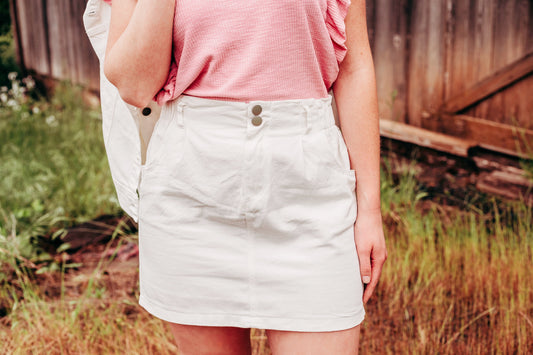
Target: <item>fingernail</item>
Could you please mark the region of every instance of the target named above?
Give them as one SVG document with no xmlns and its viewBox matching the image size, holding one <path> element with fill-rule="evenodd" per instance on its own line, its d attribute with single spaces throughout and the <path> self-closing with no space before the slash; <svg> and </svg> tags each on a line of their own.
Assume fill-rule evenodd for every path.
<svg viewBox="0 0 533 355">
<path fill-rule="evenodd" d="M 370 283 L 370 277 L 368 276 L 363 276 L 363 283 L 367 284 Z"/>
</svg>

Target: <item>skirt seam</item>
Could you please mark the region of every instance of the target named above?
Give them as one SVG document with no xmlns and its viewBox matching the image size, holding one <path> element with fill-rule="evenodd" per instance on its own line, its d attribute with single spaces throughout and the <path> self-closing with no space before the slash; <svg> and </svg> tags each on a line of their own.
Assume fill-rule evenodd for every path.
<svg viewBox="0 0 533 355">
<path fill-rule="evenodd" d="M 282 318 L 286 319 L 307 320 L 318 320 L 331 319 L 333 318 L 328 316 L 318 317 L 293 317 L 285 316 L 281 317 L 268 315 L 254 314 L 241 314 L 224 312 L 218 313 L 207 313 L 189 312 L 177 311 L 169 309 L 151 300 L 146 297 L 141 295 L 139 299 L 139 304 L 144 307 L 149 306 L 155 307 L 167 312 L 179 314 L 190 315 L 222 316 L 227 316 L 225 315 L 241 317 L 260 318 L 270 318 L 277 319 Z M 353 317 L 364 313 L 364 308 L 360 310 L 348 315 L 343 315 L 335 316 L 334 319 L 352 318 Z"/>
<path fill-rule="evenodd" d="M 165 321 L 174 323 L 201 326 L 218 326 L 247 328 L 268 329 L 289 331 L 312 332 L 319 332 L 338 331 L 348 329 L 361 324 L 365 317 L 365 313 L 364 308 L 350 316 L 329 317 L 319 318 L 315 317 L 311 318 L 297 318 L 285 316 L 281 317 L 252 315 L 240 315 L 226 312 L 222 313 L 186 313 L 169 310 L 163 307 L 158 306 L 141 295 L 139 303 L 143 308 L 151 314 Z"/>
</svg>

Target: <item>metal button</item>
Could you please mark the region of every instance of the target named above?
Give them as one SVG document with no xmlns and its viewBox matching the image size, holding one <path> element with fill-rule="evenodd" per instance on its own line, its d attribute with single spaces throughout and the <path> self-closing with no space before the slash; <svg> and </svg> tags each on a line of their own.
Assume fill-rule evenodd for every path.
<svg viewBox="0 0 533 355">
<path fill-rule="evenodd" d="M 252 113 L 257 116 L 258 115 L 262 112 L 262 107 L 259 105 L 255 105 L 252 109 Z"/>
<path fill-rule="evenodd" d="M 262 118 L 259 116 L 254 116 L 251 121 L 254 126 L 258 126 L 261 125 L 262 121 Z"/>
<path fill-rule="evenodd" d="M 150 107 L 146 107 L 142 109 L 142 114 L 145 116 L 149 116 L 151 113 L 151 109 Z"/>
</svg>

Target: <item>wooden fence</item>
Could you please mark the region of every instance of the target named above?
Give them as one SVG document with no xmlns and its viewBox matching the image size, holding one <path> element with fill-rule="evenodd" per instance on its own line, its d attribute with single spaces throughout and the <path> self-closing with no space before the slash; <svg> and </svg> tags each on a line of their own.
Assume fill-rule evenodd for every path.
<svg viewBox="0 0 533 355">
<path fill-rule="evenodd" d="M 465 152 L 471 143 L 512 154 L 523 154 L 528 144 L 533 150 L 533 55 L 533 1 L 527 0 L 367 0 L 367 17 L 377 76 L 380 111 L 384 135 L 400 137 L 404 135 L 418 136 L 414 141 L 423 142 L 421 128 L 463 139 Z M 20 60 L 23 67 L 44 75 L 85 84 L 94 89 L 98 88 L 98 64 L 83 29 L 81 17 L 87 0 L 11 0 L 15 32 Z M 448 143 L 444 140 L 440 145 L 456 145 L 455 141 Z M 439 141 L 442 137 L 428 139 Z"/>
<path fill-rule="evenodd" d="M 83 26 L 82 17 L 87 0 L 11 0 L 11 10 L 15 41 L 19 63 L 25 69 L 41 75 L 63 80 L 68 80 L 86 85 L 92 89 L 98 89 L 99 83 L 99 76 L 98 61 L 93 52 Z"/>
<path fill-rule="evenodd" d="M 533 2 L 528 0 L 374 0 L 368 2 L 367 16 L 376 69 L 381 117 L 388 119 L 470 140 L 475 144 L 510 153 L 523 152 L 533 147 L 533 55 Z"/>
</svg>

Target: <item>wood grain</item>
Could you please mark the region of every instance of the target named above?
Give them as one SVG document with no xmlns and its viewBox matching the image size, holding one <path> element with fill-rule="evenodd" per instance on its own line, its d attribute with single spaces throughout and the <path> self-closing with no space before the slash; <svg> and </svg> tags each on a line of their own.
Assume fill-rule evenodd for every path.
<svg viewBox="0 0 533 355">
<path fill-rule="evenodd" d="M 380 136 L 408 143 L 412 143 L 420 146 L 429 148 L 459 156 L 466 157 L 469 155 L 469 149 L 473 148 L 476 144 L 476 142 L 467 139 L 457 138 L 451 135 L 447 135 L 416 127 L 406 124 L 383 119 L 380 122 Z"/>
<path fill-rule="evenodd" d="M 533 72 L 533 52 L 495 72 L 474 85 L 458 93 L 443 104 L 441 111 L 449 113 L 456 113 L 474 104 L 490 95 L 494 94 L 501 89 L 526 76 Z"/>
<path fill-rule="evenodd" d="M 376 71 L 380 117 L 421 127 L 428 127 L 427 121 L 446 102 L 455 97 L 464 95 L 466 90 L 515 62 L 523 59 L 528 53 L 533 52 L 533 0 L 367 0 L 367 22 Z M 87 0 L 10 0 L 15 18 L 14 34 L 19 50 L 19 59 L 22 66 L 41 75 L 83 84 L 97 91 L 99 83 L 98 63 L 83 28 L 82 16 Z M 533 75 L 527 75 L 468 106 L 460 108 L 460 113 L 498 123 L 529 129 L 533 129 Z"/>
<path fill-rule="evenodd" d="M 430 117 L 424 123 L 425 128 L 455 137 L 475 142 L 478 146 L 511 155 L 532 159 L 533 155 L 533 130 L 523 128 L 464 115 L 441 114 Z"/>
</svg>

